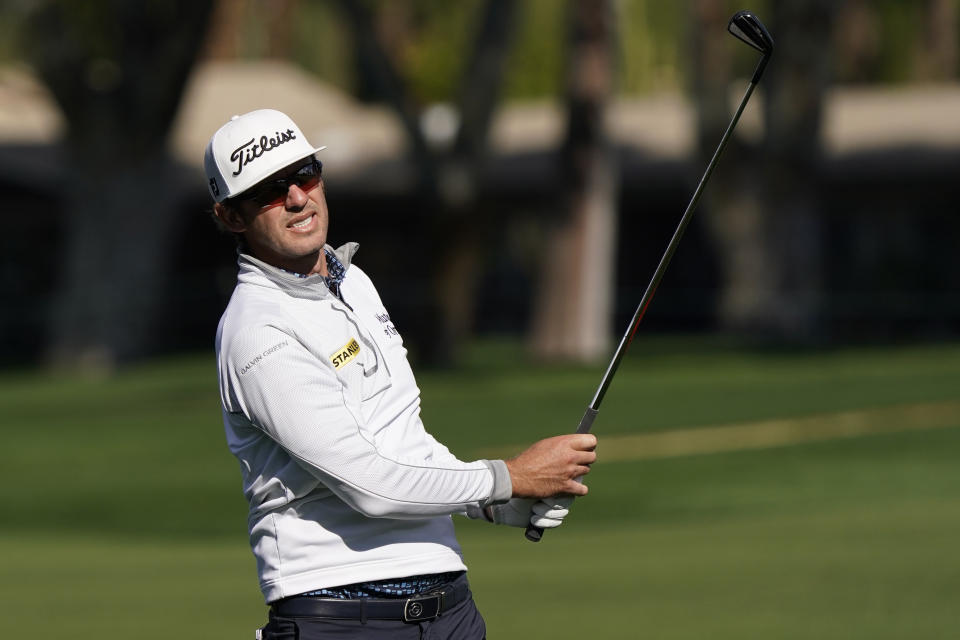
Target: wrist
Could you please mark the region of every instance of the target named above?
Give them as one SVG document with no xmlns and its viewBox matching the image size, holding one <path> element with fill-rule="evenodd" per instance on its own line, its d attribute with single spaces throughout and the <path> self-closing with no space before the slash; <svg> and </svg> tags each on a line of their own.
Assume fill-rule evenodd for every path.
<svg viewBox="0 0 960 640">
<path fill-rule="evenodd" d="M 501 504 L 506 502 L 513 496 L 513 478 L 509 467 L 509 463 L 503 460 L 483 460 L 493 475 L 493 484 L 490 497 L 480 505 L 484 507 L 494 504 Z"/>
</svg>

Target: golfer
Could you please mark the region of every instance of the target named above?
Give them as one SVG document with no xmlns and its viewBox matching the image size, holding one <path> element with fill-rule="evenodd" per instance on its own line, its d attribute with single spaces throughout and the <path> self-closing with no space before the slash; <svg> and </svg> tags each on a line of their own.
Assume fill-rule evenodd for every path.
<svg viewBox="0 0 960 640">
<path fill-rule="evenodd" d="M 234 117 L 213 135 L 205 151 L 204 163 L 216 221 L 236 236 L 239 248 L 237 284 L 215 336 L 219 382 L 227 444 L 240 463 L 243 491 L 249 503 L 249 534 L 263 595 L 269 606 L 268 624 L 257 632 L 257 638 L 439 638 L 476 639 L 485 637 L 485 625 L 472 599 L 451 516 L 458 515 L 516 527 L 561 525 L 573 496 L 586 495 L 587 487 L 576 481 L 596 459 L 593 434 L 565 435 L 539 441 L 511 460 L 460 461 L 426 431 L 420 417 L 420 394 L 400 336 L 369 277 L 353 262 L 358 246 L 352 242 L 335 249 L 326 244 L 329 219 L 318 152 L 288 115 L 268 108 Z M 411 252 L 410 261 L 396 268 L 413 270 L 426 255 Z"/>
</svg>

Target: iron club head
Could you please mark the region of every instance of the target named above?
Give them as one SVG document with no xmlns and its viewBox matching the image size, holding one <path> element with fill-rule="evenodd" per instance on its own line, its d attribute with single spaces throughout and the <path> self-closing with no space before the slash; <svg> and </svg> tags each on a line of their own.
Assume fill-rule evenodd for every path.
<svg viewBox="0 0 960 640">
<path fill-rule="evenodd" d="M 774 43 L 770 34 L 760 20 L 750 10 L 742 10 L 733 15 L 728 24 L 728 31 L 733 35 L 747 44 L 761 52 L 765 56 L 769 56 L 773 51 Z"/>
<path fill-rule="evenodd" d="M 754 86 L 759 80 L 771 56 L 774 46 L 773 40 L 769 33 L 760 20 L 751 12 L 747 10 L 742 10 L 733 15 L 728 24 L 728 31 L 737 38 L 763 54 L 755 70 L 751 82 Z"/>
</svg>

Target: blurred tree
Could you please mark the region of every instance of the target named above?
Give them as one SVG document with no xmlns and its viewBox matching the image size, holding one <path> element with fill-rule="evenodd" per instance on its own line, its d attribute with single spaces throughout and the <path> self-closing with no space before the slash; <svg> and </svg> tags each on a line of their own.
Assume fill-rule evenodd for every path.
<svg viewBox="0 0 960 640">
<path fill-rule="evenodd" d="M 819 200 L 822 104 L 831 66 L 831 33 L 837 5 L 829 0 L 781 0 L 773 3 L 770 25 L 777 47 L 763 83 L 765 134 L 762 149 L 747 150 L 739 140 L 727 149 L 728 157 L 708 197 L 708 224 L 716 243 L 721 264 L 720 324 L 725 330 L 758 340 L 817 340 L 822 329 L 820 293 L 822 287 Z M 708 158 L 728 121 L 727 86 L 731 73 L 725 31 L 727 12 L 722 0 L 697 0 L 693 5 L 693 24 L 696 55 L 694 69 L 700 155 Z"/>
<path fill-rule="evenodd" d="M 591 361 L 607 354 L 611 326 L 614 253 L 615 249 L 617 170 L 613 152 L 605 130 L 605 112 L 614 90 L 615 76 L 615 15 L 610 0 L 572 0 L 569 5 L 569 34 L 566 70 L 567 130 L 564 144 L 558 156 L 562 169 L 558 212 L 546 237 L 545 257 L 530 336 L 532 350 L 540 358 Z"/>
<path fill-rule="evenodd" d="M 880 46 L 879 19 L 876 8 L 870 0 L 846 0 L 838 10 L 836 35 L 833 47 L 836 54 L 835 71 L 838 81 L 862 82 L 872 75 Z"/>
<path fill-rule="evenodd" d="M 825 91 L 830 82 L 833 28 L 838 6 L 833 0 L 780 0 L 772 5 L 771 28 L 778 36 L 775 69 L 765 80 L 767 90 L 764 111 L 766 126 L 763 169 L 765 229 L 774 289 L 766 295 L 773 322 L 769 328 L 775 337 L 798 341 L 816 341 L 824 338 L 822 253 L 824 240 L 822 236 L 822 120 Z"/>
<path fill-rule="evenodd" d="M 626 0 L 616 4 L 619 60 L 617 85 L 619 94 L 625 95 L 669 92 L 682 90 L 684 58 L 688 55 L 688 40 L 684 31 L 689 2 L 664 2 L 660 0 Z"/>
<path fill-rule="evenodd" d="M 59 256 L 47 256 L 59 262 L 62 282 L 51 316 L 51 357 L 60 364 L 103 368 L 147 354 L 155 343 L 157 308 L 178 209 L 175 172 L 166 150 L 166 136 L 178 108 L 184 84 L 203 41 L 211 9 L 209 0 L 151 0 L 135 3 L 118 0 L 87 1 L 51 0 L 37 4 L 28 22 L 27 55 L 61 107 L 66 123 L 63 183 L 53 187 L 62 199 L 62 221 L 65 232 L 65 252 Z"/>
<path fill-rule="evenodd" d="M 718 314 L 720 327 L 729 331 L 748 331 L 756 323 L 770 315 L 768 296 L 776 288 L 768 278 L 772 274 L 770 263 L 774 258 L 764 236 L 764 213 L 762 209 L 759 172 L 760 166 L 743 147 L 742 137 L 734 136 L 726 147 L 724 159 L 704 195 L 704 218 L 716 248 L 720 264 L 721 287 Z M 723 0 L 695 0 L 691 3 L 692 67 L 692 82 L 697 121 L 697 167 L 704 166 L 714 152 L 731 116 L 728 104 L 728 90 L 733 74 L 733 44 L 726 30 L 729 17 L 728 3 Z"/>
<path fill-rule="evenodd" d="M 486 257 L 501 240 L 502 228 L 508 222 L 494 212 L 478 210 L 478 198 L 482 176 L 488 157 L 488 135 L 494 111 L 500 99 L 507 60 L 514 38 L 518 3 L 514 0 L 487 0 L 482 9 L 482 13 L 469 58 L 460 78 L 456 109 L 459 125 L 452 147 L 446 155 L 438 173 L 439 216 L 432 221 L 428 236 L 432 245 L 441 249 L 434 277 L 435 298 L 442 304 L 441 325 L 436 335 L 441 338 L 439 349 L 433 353 L 433 361 L 443 363 L 452 361 L 458 348 L 472 332 L 478 287 Z"/>
<path fill-rule="evenodd" d="M 481 16 L 469 59 L 462 73 L 456 105 L 450 116 L 458 123 L 452 143 L 441 140 L 431 143 L 421 122 L 423 107 L 408 88 L 407 83 L 388 54 L 373 13 L 365 3 L 341 0 L 340 6 L 354 33 L 359 67 L 367 85 L 393 107 L 400 117 L 412 149 L 418 171 L 420 200 L 430 222 L 423 233 L 428 245 L 437 249 L 436 259 L 430 261 L 433 305 L 424 311 L 424 319 L 417 328 L 421 358 L 437 366 L 453 361 L 456 347 L 469 332 L 482 254 L 491 238 L 490 221 L 478 215 L 476 209 L 478 186 L 486 157 L 488 132 L 494 108 L 499 98 L 506 58 L 511 42 L 516 11 L 516 0 L 488 0 L 480 6 Z"/>
<path fill-rule="evenodd" d="M 834 46 L 834 64 L 836 79 L 840 82 L 863 83 L 942 82 L 952 80 L 956 77 L 958 58 L 958 0 L 924 0 L 920 2 L 906 3 L 899 0 L 846 0 L 835 7 L 837 13 Z"/>
<path fill-rule="evenodd" d="M 366 3 L 349 0 L 340 0 L 339 5 L 353 33 L 357 69 L 362 93 L 371 93 L 390 105 L 396 112 L 404 128 L 418 168 L 419 189 L 431 196 L 436 180 L 436 168 L 434 159 L 420 125 L 419 114 L 420 106 L 409 90 L 400 72 L 394 64 L 376 27 L 376 15 Z M 434 197 L 427 197 L 428 202 Z"/>
<path fill-rule="evenodd" d="M 960 4 L 957 0 L 923 0 L 915 2 L 904 2 L 900 0 L 845 0 L 831 9 L 837 14 L 834 44 L 835 57 L 833 64 L 838 82 L 895 84 L 950 81 L 955 77 L 958 63 L 958 11 Z"/>
<path fill-rule="evenodd" d="M 938 81 L 953 80 L 956 74 L 958 49 L 957 45 L 958 29 L 956 0 L 924 0 L 922 4 L 923 16 L 918 40 L 921 46 L 916 47 L 916 57 L 914 79 L 921 81 Z"/>
<path fill-rule="evenodd" d="M 213 0 L 211 27 L 204 44 L 203 57 L 217 59 L 256 58 L 287 59 L 294 57 L 297 47 L 295 33 L 296 26 L 302 21 L 297 18 L 305 11 L 300 0 L 259 0 L 255 5 L 247 0 Z"/>
</svg>

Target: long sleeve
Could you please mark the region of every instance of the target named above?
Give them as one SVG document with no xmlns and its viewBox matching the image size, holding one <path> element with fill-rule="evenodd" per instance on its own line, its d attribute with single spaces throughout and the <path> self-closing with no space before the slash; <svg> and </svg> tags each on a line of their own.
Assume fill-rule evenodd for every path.
<svg viewBox="0 0 960 640">
<path fill-rule="evenodd" d="M 483 461 L 464 462 L 457 459 L 428 435 L 401 452 L 383 450 L 363 421 L 358 390 L 345 383 L 328 362 L 321 360 L 293 337 L 272 326 L 261 326 L 238 333 L 230 345 L 226 365 L 237 406 L 256 427 L 262 430 L 305 468 L 352 508 L 369 517 L 417 518 L 463 512 L 471 505 L 483 506 L 504 497 L 494 495 L 497 464 Z"/>
</svg>

